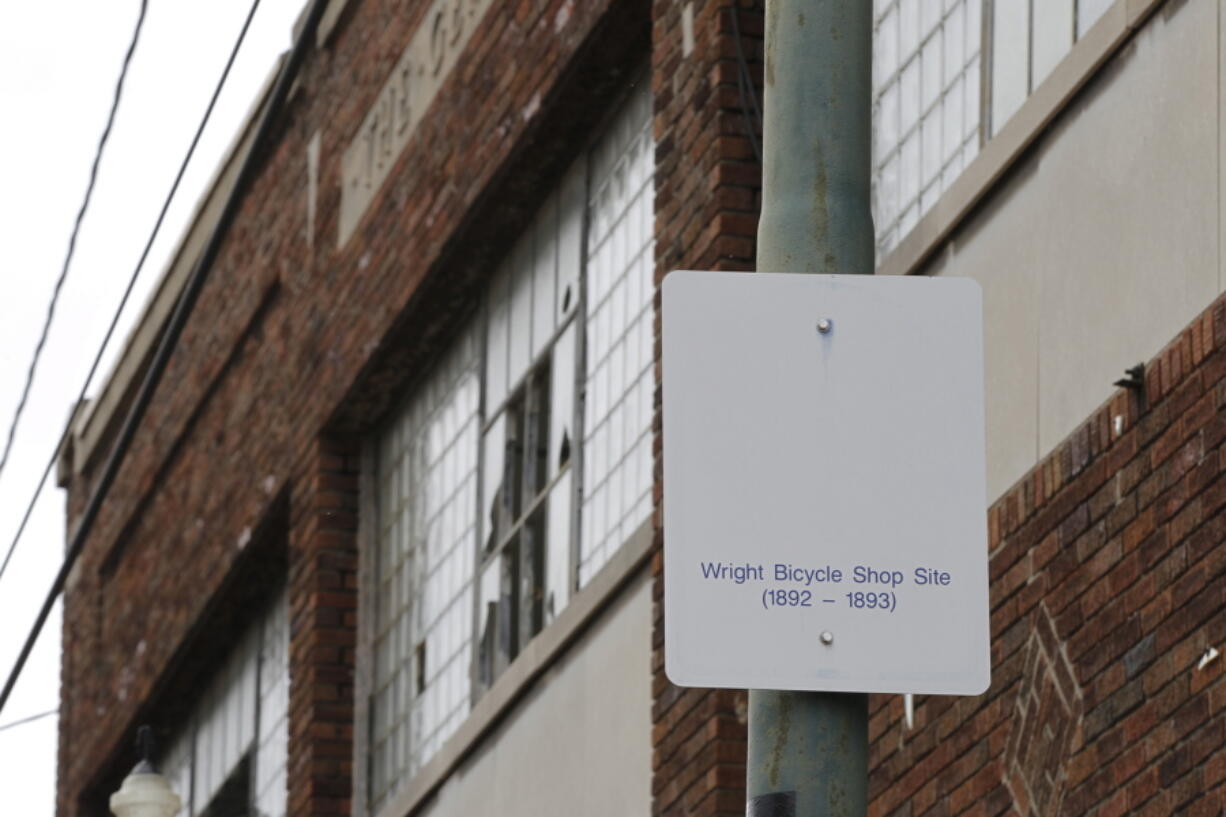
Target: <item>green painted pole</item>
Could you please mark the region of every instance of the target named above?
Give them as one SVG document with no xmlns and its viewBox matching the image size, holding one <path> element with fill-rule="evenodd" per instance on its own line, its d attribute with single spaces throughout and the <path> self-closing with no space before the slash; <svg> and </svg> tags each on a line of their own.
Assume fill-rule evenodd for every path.
<svg viewBox="0 0 1226 817">
<path fill-rule="evenodd" d="M 758 235 L 757 270 L 800 273 L 873 274 L 874 242 L 870 202 L 872 0 L 766 0 L 763 203 Z M 867 695 L 749 690 L 748 817 L 865 817 L 867 805 Z"/>
</svg>

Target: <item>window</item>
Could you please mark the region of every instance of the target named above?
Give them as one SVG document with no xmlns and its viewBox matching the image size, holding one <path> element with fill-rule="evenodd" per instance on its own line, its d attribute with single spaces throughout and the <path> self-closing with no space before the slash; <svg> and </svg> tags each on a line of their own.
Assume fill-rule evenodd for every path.
<svg viewBox="0 0 1226 817">
<path fill-rule="evenodd" d="M 879 259 L 896 247 L 977 155 L 984 135 L 995 134 L 1106 10 L 1113 0 L 874 0 L 872 205 Z M 985 8 L 990 12 L 989 59 L 981 59 Z M 990 89 L 988 109 L 981 111 L 981 86 Z"/>
<path fill-rule="evenodd" d="M 875 8 L 873 86 L 873 205 L 879 258 L 898 244 L 979 151 L 981 0 L 877 0 Z"/>
<path fill-rule="evenodd" d="M 375 812 L 432 757 L 466 718 L 472 705 L 651 513 L 651 478 L 653 245 L 651 103 L 647 82 L 639 82 L 592 145 L 543 201 L 531 223 L 492 276 L 480 313 L 372 443 L 374 584 L 366 595 L 373 623 L 369 727 L 368 806 Z"/>
<path fill-rule="evenodd" d="M 589 213 L 587 263 L 585 402 L 583 518 L 578 581 L 582 587 L 594 575 L 623 540 L 650 516 L 652 463 L 650 431 L 654 389 L 652 303 L 654 288 L 652 173 L 654 155 L 650 127 L 650 97 L 644 93 L 632 100 L 631 107 L 593 153 Z"/>
<path fill-rule="evenodd" d="M 1110 0 L 993 0 L 991 129 L 993 133 L 998 132 L 1026 99 L 1046 78 L 1077 40 L 1087 32 L 1111 4 Z"/>
<path fill-rule="evenodd" d="M 372 795 L 384 795 L 402 774 L 415 771 L 467 715 L 470 696 L 468 650 L 472 611 L 470 591 L 476 532 L 478 385 L 477 333 L 470 328 L 379 441 L 376 467 L 378 487 L 376 574 L 370 738 L 372 749 L 370 780 Z"/>
<path fill-rule="evenodd" d="M 581 299 L 580 280 L 586 161 L 579 162 L 542 206 L 535 220 L 495 278 L 489 294 L 485 396 L 486 419 L 483 440 L 483 529 L 478 606 L 476 680 L 480 690 L 486 689 L 532 637 L 566 605 L 574 582 L 571 574 L 574 496 L 573 461 L 577 447 L 577 318 Z"/>
<path fill-rule="evenodd" d="M 212 680 L 206 686 L 200 700 L 160 764 L 173 789 L 183 800 L 185 817 L 226 817 L 251 814 L 261 817 L 282 817 L 286 814 L 288 730 L 288 612 L 286 595 L 283 590 L 268 612 L 248 628 Z"/>
</svg>

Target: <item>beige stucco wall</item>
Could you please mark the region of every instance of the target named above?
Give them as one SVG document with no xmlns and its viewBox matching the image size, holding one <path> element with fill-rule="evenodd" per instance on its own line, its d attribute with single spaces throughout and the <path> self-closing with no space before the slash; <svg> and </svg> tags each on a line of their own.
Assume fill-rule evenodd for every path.
<svg viewBox="0 0 1226 817">
<path fill-rule="evenodd" d="M 650 685 L 651 581 L 644 569 L 585 633 L 544 676 L 476 752 L 445 782 L 436 797 L 418 813 L 432 817 L 540 817 L 544 815 L 583 815 L 587 817 L 619 817 L 651 814 L 651 690 Z"/>
<path fill-rule="evenodd" d="M 1095 78 L 956 232 L 925 272 L 975 277 L 984 287 L 989 500 L 1000 495 L 1110 396 L 1124 368 L 1151 358 L 1209 304 L 1223 286 L 1220 255 L 1219 3 L 1171 0 Z"/>
</svg>

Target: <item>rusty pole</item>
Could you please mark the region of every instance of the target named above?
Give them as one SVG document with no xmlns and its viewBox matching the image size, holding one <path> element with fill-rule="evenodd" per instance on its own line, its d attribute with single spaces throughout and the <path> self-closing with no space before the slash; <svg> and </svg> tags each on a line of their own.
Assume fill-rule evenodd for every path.
<svg viewBox="0 0 1226 817">
<path fill-rule="evenodd" d="M 758 271 L 871 275 L 874 270 L 874 242 L 870 202 L 872 0 L 766 0 L 763 203 L 758 235 Z M 749 752 L 747 772 L 747 817 L 865 817 L 867 800 L 867 695 L 861 694 L 749 690 Z"/>
</svg>

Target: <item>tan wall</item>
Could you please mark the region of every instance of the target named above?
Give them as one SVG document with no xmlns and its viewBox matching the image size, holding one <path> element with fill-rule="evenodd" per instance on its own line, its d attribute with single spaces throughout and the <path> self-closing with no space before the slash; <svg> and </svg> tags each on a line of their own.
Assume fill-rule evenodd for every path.
<svg viewBox="0 0 1226 817">
<path fill-rule="evenodd" d="M 1219 4 L 1195 1 L 1168 3 L 1088 86 L 963 226 L 926 272 L 974 277 L 982 283 L 985 297 L 989 498 L 997 497 L 1109 397 L 1125 368 L 1148 359 L 1224 289 L 1220 250 Z"/>
<path fill-rule="evenodd" d="M 572 814 L 587 817 L 619 817 L 651 814 L 651 704 L 650 672 L 651 582 L 645 570 L 618 597 L 584 636 L 551 668 L 480 748 L 445 783 L 434 800 L 419 812 L 424 817 L 535 817 Z"/>
</svg>

